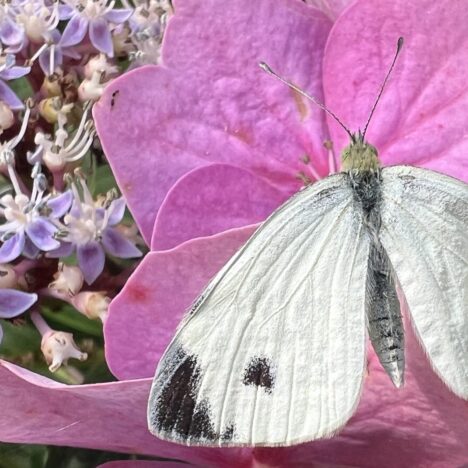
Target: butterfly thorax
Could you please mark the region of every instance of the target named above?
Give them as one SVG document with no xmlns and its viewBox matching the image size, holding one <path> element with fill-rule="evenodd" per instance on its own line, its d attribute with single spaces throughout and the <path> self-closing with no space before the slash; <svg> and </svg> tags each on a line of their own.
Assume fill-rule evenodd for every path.
<svg viewBox="0 0 468 468">
<path fill-rule="evenodd" d="M 360 130 L 357 134 L 353 134 L 351 142 L 342 152 L 342 170 L 349 173 L 352 172 L 377 172 L 380 166 L 378 156 L 377 149 L 365 141 Z"/>
</svg>

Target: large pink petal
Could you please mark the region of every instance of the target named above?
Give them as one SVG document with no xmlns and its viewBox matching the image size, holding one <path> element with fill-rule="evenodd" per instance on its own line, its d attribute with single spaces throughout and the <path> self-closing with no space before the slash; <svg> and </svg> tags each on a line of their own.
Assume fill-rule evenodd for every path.
<svg viewBox="0 0 468 468">
<path fill-rule="evenodd" d="M 252 233 L 255 227 L 251 226 L 228 231 L 208 238 L 194 239 L 168 251 L 149 253 L 140 264 L 121 292 L 111 303 L 109 313 L 104 329 L 106 344 L 106 360 L 112 372 L 120 379 L 149 377 L 153 375 L 158 361 L 173 335 L 177 325 L 188 308 L 212 276 L 221 268 Z"/>
<path fill-rule="evenodd" d="M 348 6 L 354 2 L 354 0 L 305 0 L 307 4 L 311 5 L 317 8 L 322 11 L 334 21 Z"/>
<path fill-rule="evenodd" d="M 152 436 L 146 428 L 146 414 L 147 400 L 151 383 L 150 379 L 90 385 L 72 386 L 63 385 L 4 361 L 0 361 L 0 441 L 5 442 L 50 444 L 99 449 L 119 452 L 144 454 L 189 461 L 200 466 L 231 466 L 229 459 L 238 461 L 240 467 L 245 466 L 245 461 L 250 458 L 250 450 L 230 450 L 190 448 L 164 442 Z"/>
<path fill-rule="evenodd" d="M 363 0 L 348 9 L 337 21 L 330 36 L 324 61 L 324 85 L 327 103 L 354 131 L 364 125 L 395 51 L 398 36 L 404 36 L 405 44 L 368 131 L 368 140 L 379 149 L 384 164 L 411 164 L 435 169 L 468 181 L 468 141 L 466 137 L 468 109 L 468 88 L 465 83 L 468 72 L 468 36 L 465 31 L 468 20 L 468 10 L 463 2 L 422 0 L 415 2 L 396 0 L 389 2 L 376 2 L 372 0 Z M 332 122 L 332 136 L 338 149 L 348 142 L 346 134 Z M 355 25 L 365 25 L 364 29 Z"/>
<path fill-rule="evenodd" d="M 301 186 L 296 174 L 302 170 L 312 178 L 328 174 L 327 155 L 323 147 L 327 134 L 323 112 L 303 100 L 258 67 L 258 62 L 264 60 L 277 70 L 321 99 L 321 63 L 324 45 L 331 23 L 321 12 L 296 0 L 257 0 L 253 9 L 250 0 L 200 2 L 195 0 L 175 1 L 175 15 L 169 22 L 163 47 L 163 67 L 148 66 L 135 70 L 112 82 L 94 110 L 97 127 L 104 149 L 131 210 L 146 240 L 150 238 L 157 211 L 168 190 L 182 175 L 195 168 L 214 162 L 227 163 L 248 169 L 293 192 Z M 310 157 L 315 174 L 300 160 L 306 153 Z"/>
<path fill-rule="evenodd" d="M 98 466 L 98 468 L 186 468 L 192 466 L 185 463 L 172 462 L 164 461 L 157 461 L 135 460 L 122 460 L 116 461 L 107 462 Z"/>
<path fill-rule="evenodd" d="M 233 228 L 261 222 L 289 196 L 274 187 L 265 180 L 243 169 L 227 165 L 215 164 L 193 170 L 178 180 L 168 193 L 158 213 L 154 228 L 151 246 L 152 250 L 159 250 L 172 248 L 183 242 L 196 237 L 209 236 Z"/>
</svg>

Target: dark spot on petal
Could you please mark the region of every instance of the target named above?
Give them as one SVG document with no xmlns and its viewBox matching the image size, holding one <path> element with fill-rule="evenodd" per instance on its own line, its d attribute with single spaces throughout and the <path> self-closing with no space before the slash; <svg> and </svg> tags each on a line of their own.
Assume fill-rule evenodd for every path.
<svg viewBox="0 0 468 468">
<path fill-rule="evenodd" d="M 129 299 L 133 302 L 147 302 L 150 298 L 150 291 L 145 287 L 139 284 L 130 282 L 126 285 L 127 289 L 126 289 Z"/>
<path fill-rule="evenodd" d="M 120 91 L 118 90 L 117 90 L 113 92 L 111 96 L 111 100 L 110 105 L 111 103 L 111 110 L 115 105 L 116 99 Z"/>
<path fill-rule="evenodd" d="M 244 385 L 253 385 L 259 387 L 263 387 L 267 393 L 271 393 L 271 391 L 274 386 L 274 377 L 271 370 L 271 366 L 270 362 L 267 358 L 253 357 L 245 370 L 243 381 Z"/>
</svg>

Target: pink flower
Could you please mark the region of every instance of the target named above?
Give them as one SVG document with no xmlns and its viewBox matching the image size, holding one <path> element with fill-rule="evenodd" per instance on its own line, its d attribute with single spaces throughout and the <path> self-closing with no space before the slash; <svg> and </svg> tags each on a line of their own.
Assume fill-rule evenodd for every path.
<svg viewBox="0 0 468 468">
<path fill-rule="evenodd" d="M 464 85 L 468 70 L 466 39 L 467 10 L 457 2 L 422 0 L 413 4 L 400 0 L 387 3 L 359 1 L 338 18 L 329 37 L 330 19 L 297 0 L 241 0 L 204 2 L 185 0 L 175 3 L 175 16 L 170 20 L 162 52 L 163 67 L 148 66 L 134 71 L 110 84 L 94 111 L 101 140 L 134 216 L 154 251 L 148 254 L 117 299 L 113 301 L 105 329 L 107 358 L 112 371 L 122 382 L 80 386 L 63 386 L 6 363 L 0 367 L 2 385 L 0 439 L 6 441 L 64 444 L 168 457 L 204 466 L 302 466 L 321 465 L 442 467 L 462 465 L 468 457 L 467 432 L 468 404 L 450 393 L 434 374 L 407 324 L 407 382 L 403 390 L 395 390 L 374 356 L 370 353 L 369 373 L 357 413 L 337 437 L 285 449 L 221 449 L 189 448 L 163 442 L 149 435 L 146 429 L 146 404 L 151 378 L 158 360 L 186 308 L 209 279 L 277 205 L 301 186 L 300 178 L 323 178 L 339 161 L 330 157 L 322 142 L 330 138 L 339 152 L 347 137 L 333 122 L 327 122 L 322 112 L 261 72 L 256 63 L 262 60 L 322 100 L 322 86 L 326 102 L 353 130 L 363 125 L 393 53 L 398 35 L 405 36 L 406 46 L 368 132 L 369 140 L 379 148 L 383 164 L 409 163 L 429 167 L 468 180 L 466 126 L 468 94 Z"/>
</svg>

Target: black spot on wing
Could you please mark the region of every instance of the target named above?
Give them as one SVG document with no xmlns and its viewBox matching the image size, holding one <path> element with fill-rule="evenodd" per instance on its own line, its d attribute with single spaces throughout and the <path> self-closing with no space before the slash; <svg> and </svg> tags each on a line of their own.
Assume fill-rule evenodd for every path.
<svg viewBox="0 0 468 468">
<path fill-rule="evenodd" d="M 271 393 L 274 386 L 274 376 L 272 372 L 272 367 L 270 362 L 267 358 L 259 357 L 253 357 L 250 361 L 244 373 L 243 380 L 244 385 L 251 385 L 264 388 L 267 393 Z"/>
<path fill-rule="evenodd" d="M 174 433 L 184 440 L 205 440 L 211 442 L 221 440 L 230 440 L 234 433 L 233 426 L 228 427 L 221 435 L 216 432 L 213 424 L 210 404 L 207 398 L 199 399 L 199 392 L 203 372 L 201 366 L 197 363 L 197 356 L 188 354 L 180 347 L 173 355 L 172 360 L 168 355 L 166 367 L 158 374 L 162 382 L 166 382 L 156 398 L 156 403 L 151 414 L 151 424 L 161 432 Z"/>
<path fill-rule="evenodd" d="M 224 441 L 229 441 L 233 439 L 235 435 L 235 427 L 232 423 L 231 425 L 229 425 L 221 435 L 221 440 Z"/>
</svg>

